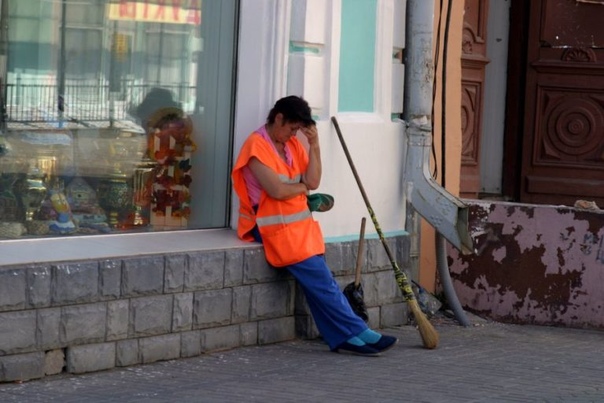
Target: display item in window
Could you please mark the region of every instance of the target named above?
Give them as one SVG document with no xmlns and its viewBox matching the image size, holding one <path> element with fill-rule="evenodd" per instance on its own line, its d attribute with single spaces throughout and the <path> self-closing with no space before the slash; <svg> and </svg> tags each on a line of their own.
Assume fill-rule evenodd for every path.
<svg viewBox="0 0 604 403">
<path fill-rule="evenodd" d="M 18 222 L 0 222 L 0 238 L 14 239 L 19 238 L 27 233 L 26 228 L 22 223 Z"/>
<path fill-rule="evenodd" d="M 124 228 L 129 228 L 144 227 L 150 225 L 151 207 L 151 202 L 153 190 L 153 183 L 154 181 L 157 164 L 154 160 L 145 159 L 135 166 L 132 181 L 132 188 L 133 198 L 132 209 L 128 214 L 124 223 Z"/>
<path fill-rule="evenodd" d="M 29 171 L 24 179 L 18 184 L 18 191 L 24 213 L 24 221 L 31 221 L 36 213 L 40 208 L 47 194 L 47 188 L 45 182 L 46 177 L 36 165 L 32 164 Z"/>
<path fill-rule="evenodd" d="M 100 206 L 97 199 L 96 191 L 81 177 L 75 177 L 67 186 L 65 190 L 67 198 L 71 208 L 72 216 L 78 228 L 78 232 L 83 233 L 109 232 L 110 230 L 107 220 L 107 216 L 105 212 Z"/>
<path fill-rule="evenodd" d="M 108 224 L 113 228 L 123 228 L 125 219 L 132 206 L 132 190 L 124 174 L 116 173 L 111 176 L 101 179 L 97 189 L 97 194 L 100 206 L 103 208 L 108 216 Z"/>
<path fill-rule="evenodd" d="M 49 229 L 51 233 L 61 235 L 73 234 L 77 229 L 72 217 L 70 205 L 65 195 L 59 191 L 52 190 L 49 192 L 50 198 L 49 196 L 50 203 L 54 212 L 54 219 L 49 221 Z"/>
<path fill-rule="evenodd" d="M 18 175 L 15 173 L 2 173 L 0 176 L 0 222 L 18 221 L 20 208 L 19 207 L 19 201 L 14 192 L 14 186 L 18 179 Z"/>
<path fill-rule="evenodd" d="M 4 135 L 0 133 L 0 157 L 7 155 L 10 151 L 11 150 L 10 145 L 6 139 L 5 139 Z"/>
<path fill-rule="evenodd" d="M 147 158 L 155 163 L 150 184 L 147 180 L 148 169 L 139 167 L 135 169 L 133 181 L 134 193 L 134 210 L 127 221 L 132 225 L 136 223 L 145 224 L 147 217 L 153 229 L 174 229 L 187 228 L 190 211 L 190 199 L 189 186 L 192 181 L 190 174 L 192 153 L 197 149 L 192 137 L 193 127 L 191 119 L 185 115 L 179 102 L 175 100 L 171 91 L 167 89 L 156 87 L 148 92 L 135 112 L 147 135 Z M 150 195 L 150 206 L 145 204 L 141 194 Z"/>
<path fill-rule="evenodd" d="M 27 235 L 35 235 L 40 236 L 49 234 L 50 230 L 49 225 L 50 225 L 49 221 L 34 219 L 26 222 L 25 225 L 27 229 Z"/>
<path fill-rule="evenodd" d="M 149 157 L 158 163 L 153 184 L 151 224 L 157 228 L 187 228 L 190 213 L 190 196 L 189 187 L 192 181 L 191 176 L 191 155 L 197 148 L 192 138 L 193 126 L 190 118 L 184 114 L 181 109 L 173 107 L 166 107 L 157 111 L 148 118 L 149 127 L 147 128 Z"/>
</svg>

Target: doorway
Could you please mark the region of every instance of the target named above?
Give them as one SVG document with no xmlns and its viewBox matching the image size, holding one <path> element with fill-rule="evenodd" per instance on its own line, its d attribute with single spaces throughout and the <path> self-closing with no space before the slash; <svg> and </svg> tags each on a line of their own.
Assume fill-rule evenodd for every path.
<svg viewBox="0 0 604 403">
<path fill-rule="evenodd" d="M 576 200 L 585 199 L 604 205 L 604 24 L 604 1 L 587 0 L 536 0 L 529 2 L 513 0 L 511 10 L 510 45 L 509 51 L 506 129 L 503 190 L 512 199 L 527 203 L 574 205 Z"/>
</svg>

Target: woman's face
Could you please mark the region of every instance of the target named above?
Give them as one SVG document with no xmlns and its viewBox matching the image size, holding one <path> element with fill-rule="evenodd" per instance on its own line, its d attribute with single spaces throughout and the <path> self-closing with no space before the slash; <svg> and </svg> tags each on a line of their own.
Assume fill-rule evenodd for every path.
<svg viewBox="0 0 604 403">
<path fill-rule="evenodd" d="M 304 126 L 298 122 L 284 122 L 282 114 L 279 113 L 275 118 L 275 123 L 273 126 L 273 133 L 274 141 L 281 143 L 285 143 L 299 131 Z"/>
</svg>

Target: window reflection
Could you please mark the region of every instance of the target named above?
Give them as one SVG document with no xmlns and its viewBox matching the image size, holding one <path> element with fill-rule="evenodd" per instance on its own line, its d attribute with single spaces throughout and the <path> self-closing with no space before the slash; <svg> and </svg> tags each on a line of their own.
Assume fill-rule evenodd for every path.
<svg viewBox="0 0 604 403">
<path fill-rule="evenodd" d="M 0 118 L 0 238 L 78 234 L 96 234 L 120 231 L 176 229 L 189 228 L 188 219 L 191 213 L 191 197 L 188 188 L 195 179 L 196 130 L 193 123 L 202 108 L 197 99 L 200 89 L 198 65 L 203 49 L 201 34 L 202 0 L 141 0 L 136 2 L 119 0 L 3 0 L 2 4 L 0 40 L 3 50 L 0 60 L 1 83 Z"/>
</svg>

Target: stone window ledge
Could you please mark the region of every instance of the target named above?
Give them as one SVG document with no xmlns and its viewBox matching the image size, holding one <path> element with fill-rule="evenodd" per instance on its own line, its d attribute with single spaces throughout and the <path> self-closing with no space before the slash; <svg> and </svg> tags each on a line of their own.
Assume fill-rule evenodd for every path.
<svg viewBox="0 0 604 403">
<path fill-rule="evenodd" d="M 13 265 L 95 259 L 103 259 L 158 254 L 168 254 L 217 249 L 253 247 L 253 243 L 244 242 L 238 239 L 235 231 L 228 229 L 213 229 L 209 230 L 192 230 L 146 233 L 118 234 L 61 238 L 6 240 L 0 241 L 0 266 Z"/>
</svg>

